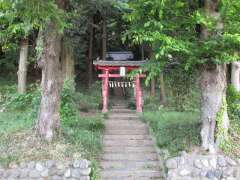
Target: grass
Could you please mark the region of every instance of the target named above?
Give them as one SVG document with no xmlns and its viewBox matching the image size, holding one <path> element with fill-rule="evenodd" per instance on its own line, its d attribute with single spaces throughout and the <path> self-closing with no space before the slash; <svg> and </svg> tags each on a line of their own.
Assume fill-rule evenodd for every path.
<svg viewBox="0 0 240 180">
<path fill-rule="evenodd" d="M 23 161 L 40 160 L 52 159 L 62 161 L 69 160 L 86 158 L 94 162 L 92 163 L 97 165 L 98 157 L 101 151 L 101 132 L 104 127 L 101 118 L 95 117 L 85 118 L 79 118 L 76 122 L 66 123 L 62 123 L 62 132 L 54 139 L 52 143 L 48 143 L 39 138 L 34 130 L 31 125 L 32 123 L 27 122 L 27 123 L 22 120 L 16 121 L 16 119 L 11 119 L 11 123 L 6 123 L 0 124 L 0 128 L 6 130 L 1 131 L 0 158 L 0 165 L 7 166 L 11 163 L 18 163 Z M 0 118 L 4 118 L 1 114 Z"/>
<path fill-rule="evenodd" d="M 17 132 L 18 130 L 29 129 L 31 126 L 32 128 L 33 123 L 32 121 L 26 118 L 23 118 L 27 116 L 27 112 L 15 111 L 8 111 L 6 112 L 1 112 L 0 115 L 0 136 L 2 136 L 5 134 L 11 134 Z"/>
<path fill-rule="evenodd" d="M 0 103 L 0 166 L 8 167 L 10 164 L 24 162 L 34 160 L 45 160 L 50 159 L 62 161 L 85 158 L 92 161 L 93 167 L 92 179 L 95 180 L 99 179 L 98 159 L 102 149 L 101 138 L 102 132 L 104 128 L 104 121 L 103 123 L 104 116 L 97 111 L 99 110 L 93 109 L 98 105 L 98 100 L 94 94 L 93 98 L 90 93 L 87 96 L 79 95 L 73 98 L 71 97 L 64 98 L 65 104 L 65 108 L 68 107 L 76 106 L 76 111 L 69 111 L 69 109 L 63 109 L 61 112 L 65 113 L 61 123 L 61 129 L 58 135 L 54 138 L 53 142 L 49 143 L 41 139 L 37 134 L 35 128 L 37 114 L 32 107 L 36 105 L 37 108 L 39 103 L 36 103 L 38 94 L 33 91 L 23 96 L 16 95 L 16 89 L 13 84 L 3 83 L 0 82 L 1 89 L 5 91 L 1 91 L 3 99 Z M 88 112 L 80 112 L 82 103 L 82 97 Z M 4 111 L 1 110 L 3 104 L 9 104 L 10 108 L 6 107 Z M 13 100 L 11 103 L 3 102 L 5 101 Z M 9 92 L 8 86 L 11 86 L 11 92 Z M 67 95 L 72 93 L 66 91 Z M 70 115 L 68 118 L 68 113 L 74 113 Z M 15 97 L 12 100 L 11 97 Z M 85 99 L 91 99 L 88 101 Z"/>
<path fill-rule="evenodd" d="M 168 111 L 161 110 L 157 111 L 153 111 L 143 112 L 142 119 L 150 124 L 150 126 L 156 138 L 157 144 L 161 149 L 167 149 L 171 156 L 176 156 L 181 151 L 190 151 L 195 146 L 200 144 L 200 130 L 199 113 L 193 112 L 184 112 Z"/>
</svg>

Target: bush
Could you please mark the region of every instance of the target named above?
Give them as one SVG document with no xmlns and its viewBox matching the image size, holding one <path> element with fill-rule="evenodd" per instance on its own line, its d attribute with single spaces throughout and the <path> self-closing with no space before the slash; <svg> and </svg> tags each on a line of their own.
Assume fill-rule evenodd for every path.
<svg viewBox="0 0 240 180">
<path fill-rule="evenodd" d="M 69 81 L 65 81 L 64 84 L 61 94 L 61 107 L 60 111 L 61 117 L 62 122 L 63 122 L 67 121 L 71 119 L 72 120 L 77 119 L 79 115 L 78 112 L 78 107 L 79 105 L 77 103 L 78 99 L 76 90 L 75 89 L 75 85 L 74 81 L 70 80 Z"/>
<path fill-rule="evenodd" d="M 35 107 L 34 110 L 37 106 L 38 109 L 40 103 L 41 93 L 39 88 L 38 85 L 34 84 L 33 84 L 29 86 L 29 89 L 27 93 L 25 94 L 13 93 L 9 93 L 7 98 L 6 107 L 13 110 L 23 110 L 27 108 L 30 108 Z"/>
</svg>

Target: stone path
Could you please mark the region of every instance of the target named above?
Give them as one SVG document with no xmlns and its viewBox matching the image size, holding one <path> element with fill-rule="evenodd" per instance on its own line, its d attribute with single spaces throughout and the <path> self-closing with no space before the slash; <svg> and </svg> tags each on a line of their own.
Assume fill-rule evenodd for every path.
<svg viewBox="0 0 240 180">
<path fill-rule="evenodd" d="M 101 174 L 102 180 L 139 180 L 162 179 L 163 174 L 160 165 L 154 143 L 149 133 L 148 126 L 144 123 L 140 121 L 135 111 L 130 110 L 126 109 L 123 105 L 116 105 L 111 112 L 107 121 L 106 122 L 106 127 L 105 132 L 103 138 L 103 153 L 101 161 Z"/>
</svg>

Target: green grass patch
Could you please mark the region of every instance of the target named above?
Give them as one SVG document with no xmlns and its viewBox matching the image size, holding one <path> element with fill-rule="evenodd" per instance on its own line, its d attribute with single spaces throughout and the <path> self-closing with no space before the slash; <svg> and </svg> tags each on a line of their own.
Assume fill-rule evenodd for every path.
<svg viewBox="0 0 240 180">
<path fill-rule="evenodd" d="M 33 121 L 24 117 L 28 117 L 29 110 L 27 111 L 11 111 L 1 112 L 0 115 L 0 136 L 2 136 L 5 134 L 9 135 L 9 134 L 17 132 L 17 131 L 31 128 L 33 125 Z"/>
<path fill-rule="evenodd" d="M 98 159 L 102 149 L 102 142 L 101 137 L 104 126 L 104 115 L 98 112 L 98 108 L 99 98 L 89 92 L 86 96 L 81 92 L 76 91 L 72 82 L 66 83 L 62 92 L 61 117 L 61 130 L 54 139 L 53 142 L 49 143 L 41 139 L 37 134 L 35 128 L 40 102 L 40 91 L 37 84 L 29 86 L 27 94 L 21 95 L 16 92 L 16 85 L 12 84 L 5 84 L 5 81 L 1 91 L 0 112 L 0 165 L 7 166 L 11 163 L 16 163 L 34 160 L 45 160 L 50 159 L 62 161 L 86 158 L 93 162 L 93 166 L 92 179 L 95 180 L 99 179 Z M 80 112 L 83 103 L 88 110 L 84 112 Z"/>
<path fill-rule="evenodd" d="M 200 129 L 199 114 L 195 112 L 185 112 L 165 111 L 161 110 L 153 112 L 144 112 L 142 116 L 143 120 L 149 123 L 152 130 L 156 138 L 157 144 L 161 149 L 168 149 L 171 156 L 176 156 L 181 151 L 188 151 L 196 145 L 200 145 Z"/>
</svg>

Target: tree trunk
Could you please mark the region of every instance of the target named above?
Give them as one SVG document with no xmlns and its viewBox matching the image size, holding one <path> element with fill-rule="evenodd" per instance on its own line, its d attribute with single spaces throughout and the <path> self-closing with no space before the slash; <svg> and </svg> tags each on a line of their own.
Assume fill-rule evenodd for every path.
<svg viewBox="0 0 240 180">
<path fill-rule="evenodd" d="M 20 48 L 20 56 L 19 61 L 18 74 L 17 72 L 18 76 L 18 93 L 22 93 L 20 94 L 26 93 L 27 77 L 27 67 L 28 51 L 28 45 L 29 47 L 28 39 L 23 39 L 22 41 L 21 39 Z"/>
<path fill-rule="evenodd" d="M 102 22 L 102 60 L 106 60 L 107 46 L 107 27 L 106 18 L 104 14 Z"/>
<path fill-rule="evenodd" d="M 231 83 L 235 88 L 237 91 L 240 91 L 240 62 L 238 61 L 232 63 L 231 76 Z"/>
<path fill-rule="evenodd" d="M 156 80 L 157 79 L 153 78 L 151 80 L 151 96 L 154 97 L 156 96 Z"/>
<path fill-rule="evenodd" d="M 145 58 L 144 47 L 143 43 L 140 47 L 141 55 L 141 60 L 144 60 Z"/>
<path fill-rule="evenodd" d="M 222 122 L 217 122 L 217 118 L 221 117 L 217 117 L 220 112 L 226 101 L 226 90 L 227 86 L 226 69 L 227 71 L 226 65 L 208 65 L 202 70 L 201 75 L 201 114 L 202 126 L 201 133 L 202 143 L 202 147 L 206 150 L 210 150 L 215 147 L 216 143 L 215 134 L 218 130 L 216 129 L 217 125 L 217 123 L 222 123 L 224 131 L 224 136 L 227 136 L 227 134 L 229 123 L 228 115 L 226 109 L 225 111 L 221 113 L 222 118 L 223 118 Z"/>
<path fill-rule="evenodd" d="M 161 104 L 165 104 L 166 102 L 166 96 L 165 89 L 164 76 L 162 72 L 160 74 L 160 102 Z"/>
<path fill-rule="evenodd" d="M 226 97 L 227 79 L 227 75 L 226 73 L 227 69 L 225 64 L 221 65 L 213 65 L 210 59 L 201 71 L 201 78 L 200 82 L 201 90 L 201 116 L 202 126 L 201 133 L 202 147 L 206 150 L 208 150 L 213 153 L 216 151 L 220 143 L 222 143 L 227 137 L 229 124 L 229 120 L 227 112 L 227 108 L 223 108 L 226 106 Z M 211 0 L 206 0 L 204 4 L 206 13 L 210 16 L 218 19 L 218 26 L 223 27 L 220 17 L 219 12 L 217 12 L 219 1 Z M 211 36 L 215 34 L 210 34 L 207 28 L 204 28 L 201 33 L 201 39 L 206 40 Z M 221 140 L 219 139 L 221 135 Z"/>
<path fill-rule="evenodd" d="M 62 47 L 61 58 L 62 74 L 62 78 L 63 82 L 65 80 L 74 80 L 75 69 L 75 65 L 73 48 L 70 44 L 66 42 L 62 42 Z"/>
<path fill-rule="evenodd" d="M 62 36 L 59 31 L 58 26 L 54 20 L 51 20 L 48 25 L 44 32 L 40 31 L 40 35 L 43 39 L 43 51 L 41 56 L 38 60 L 38 64 L 42 71 L 42 80 L 41 84 L 42 88 L 41 99 L 39 114 L 37 124 L 37 131 L 41 137 L 48 141 L 52 141 L 53 137 L 55 136 L 56 132 L 60 127 L 60 105 L 62 84 L 61 65 L 60 58 L 61 44 Z M 58 7 L 64 10 L 67 8 L 68 2 L 67 0 L 55 0 Z"/>
<path fill-rule="evenodd" d="M 44 37 L 44 50 L 42 56 L 39 61 L 39 65 L 42 69 L 42 80 L 41 84 L 42 88 L 42 95 L 39 114 L 38 120 L 37 129 L 41 137 L 49 141 L 53 139 L 55 132 L 60 126 L 60 104 L 61 82 L 61 78 L 60 57 L 61 35 L 58 33 L 57 26 L 54 22 L 50 22 Z"/>
<path fill-rule="evenodd" d="M 92 80 L 93 66 L 93 45 L 94 33 L 94 29 L 92 25 L 90 27 L 89 42 L 88 58 L 88 87 L 90 88 L 92 84 Z"/>
</svg>

